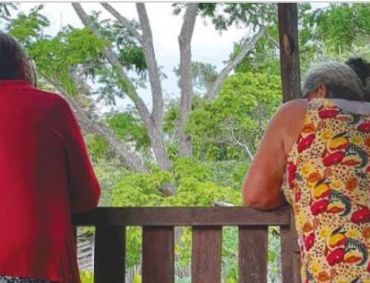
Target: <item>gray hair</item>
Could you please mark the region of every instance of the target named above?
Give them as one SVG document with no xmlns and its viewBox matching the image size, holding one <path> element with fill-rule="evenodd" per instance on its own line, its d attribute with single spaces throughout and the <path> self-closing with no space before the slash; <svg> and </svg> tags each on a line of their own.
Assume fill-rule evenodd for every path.
<svg viewBox="0 0 370 283">
<path fill-rule="evenodd" d="M 305 97 L 318 88 L 321 83 L 325 85 L 328 91 L 328 97 L 333 98 L 342 98 L 352 100 L 364 100 L 364 94 L 360 78 L 357 75 L 349 66 L 343 63 L 335 62 L 328 62 L 315 65 L 308 70 L 304 78 L 303 83 L 302 92 L 302 96 Z"/>
</svg>

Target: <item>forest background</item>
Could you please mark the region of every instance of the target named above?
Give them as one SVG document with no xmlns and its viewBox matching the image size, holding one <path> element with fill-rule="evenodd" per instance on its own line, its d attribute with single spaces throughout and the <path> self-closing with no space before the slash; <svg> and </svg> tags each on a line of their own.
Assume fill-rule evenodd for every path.
<svg viewBox="0 0 370 283">
<path fill-rule="evenodd" d="M 123 207 L 132 206 L 191 206 L 242 205 L 241 184 L 270 118 L 282 102 L 277 23 L 277 5 L 264 3 L 204 3 L 170 4 L 174 17 L 181 17 L 182 24 L 177 36 L 179 63 L 170 73 L 164 72 L 155 50 L 156 35 L 152 31 L 150 17 L 144 3 L 132 3 L 137 12 L 128 19 L 112 4 L 102 3 L 99 9 L 87 12 L 83 3 L 70 4 L 84 26 L 78 27 L 66 24 L 53 36 L 44 31 L 50 27 L 50 21 L 44 13 L 44 5 L 35 3 L 28 11 L 20 10 L 18 4 L 0 3 L 1 29 L 18 39 L 36 64 L 39 87 L 59 94 L 67 100 L 76 113 L 87 143 L 91 159 L 102 188 L 101 206 Z M 370 60 L 370 4 L 324 4 L 314 8 L 308 2 L 299 4 L 299 42 L 301 75 L 313 63 L 332 59 L 343 61 L 352 56 L 361 56 Z M 233 49 L 224 60 L 221 68 L 201 60 L 193 61 L 192 40 L 196 21 L 202 21 L 221 34 L 227 34 L 231 28 L 238 28 L 245 31 L 245 35 L 233 43 Z M 224 282 L 237 282 L 237 234 L 235 229 L 225 228 L 223 234 L 223 257 L 222 276 Z M 183 227 L 176 232 L 176 282 L 190 282 L 190 232 Z M 127 232 L 127 264 L 134 272 L 129 282 L 140 282 L 141 229 L 131 226 Z M 280 282 L 278 227 L 270 227 L 269 240 L 269 282 Z M 172 96 L 167 96 L 164 82 L 168 76 L 175 76 L 179 92 Z M 83 272 L 84 282 L 93 282 L 91 273 Z M 102 19 L 101 11 L 109 12 L 110 17 Z M 145 89 L 150 98 L 144 97 L 138 89 Z M 115 107 L 124 99 L 124 107 Z"/>
</svg>

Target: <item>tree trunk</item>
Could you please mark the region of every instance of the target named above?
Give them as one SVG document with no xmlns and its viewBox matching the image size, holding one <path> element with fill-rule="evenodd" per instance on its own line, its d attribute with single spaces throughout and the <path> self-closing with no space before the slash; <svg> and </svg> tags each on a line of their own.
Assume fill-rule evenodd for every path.
<svg viewBox="0 0 370 283">
<path fill-rule="evenodd" d="M 245 40 L 246 41 L 242 44 L 241 49 L 238 55 L 225 66 L 217 76 L 216 80 L 214 82 L 205 96 L 205 98 L 211 101 L 211 100 L 215 99 L 218 94 L 219 91 L 228 75 L 244 58 L 249 51 L 252 50 L 257 42 L 263 35 L 265 33 L 266 27 L 262 26 L 257 33 L 250 38 Z"/>
<path fill-rule="evenodd" d="M 180 50 L 180 87 L 181 91 L 180 114 L 178 124 L 179 151 L 180 156 L 192 156 L 192 148 L 191 137 L 185 133 L 185 127 L 191 108 L 193 92 L 191 62 L 191 41 L 194 29 L 197 12 L 199 3 L 189 3 L 184 16 L 184 20 L 179 38 L 178 38 Z"/>
<path fill-rule="evenodd" d="M 142 31 L 142 45 L 148 70 L 149 77 L 152 94 L 153 107 L 152 111 L 152 115 L 155 122 L 158 128 L 161 129 L 162 127 L 163 113 L 163 95 L 161 83 L 160 74 L 155 54 L 153 43 L 152 33 L 150 25 L 149 20 L 144 3 L 137 3 L 136 5 L 138 13 Z"/>
<path fill-rule="evenodd" d="M 130 150 L 130 146 L 119 140 L 112 131 L 112 130 L 102 123 L 91 119 L 90 114 L 81 107 L 74 97 L 65 93 L 63 89 L 56 82 L 49 78 L 43 75 L 43 78 L 53 86 L 59 93 L 71 106 L 74 111 L 75 111 L 82 128 L 87 131 L 98 135 L 104 138 L 108 143 L 117 155 L 124 166 L 128 169 L 135 171 L 144 173 L 148 171 L 140 157 L 139 157 Z"/>
<path fill-rule="evenodd" d="M 151 142 L 151 146 L 158 166 L 163 170 L 171 171 L 171 164 L 167 154 L 160 130 L 155 122 L 143 100 L 138 94 L 134 86 L 124 71 L 124 69 L 120 62 L 116 53 L 109 47 L 104 47 L 104 54 L 109 63 L 114 67 L 116 71 L 118 76 L 122 81 L 124 85 L 123 90 L 127 95 L 134 103 L 137 109 L 148 132 L 149 137 Z M 90 20 L 88 16 L 79 3 L 71 3 L 76 12 L 79 17 L 85 26 L 90 28 L 94 32 L 96 36 L 100 36 L 98 29 Z"/>
</svg>

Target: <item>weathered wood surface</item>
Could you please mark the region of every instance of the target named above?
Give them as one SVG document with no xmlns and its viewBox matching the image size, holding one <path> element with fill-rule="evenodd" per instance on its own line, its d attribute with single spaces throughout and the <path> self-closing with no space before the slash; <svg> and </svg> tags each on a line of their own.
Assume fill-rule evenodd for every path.
<svg viewBox="0 0 370 283">
<path fill-rule="evenodd" d="M 287 282 L 292 283 L 301 283 L 300 276 L 300 270 L 301 264 L 300 254 L 295 227 L 294 215 L 290 211 L 290 225 L 281 227 L 281 235 L 280 233 L 281 241 L 281 263 L 282 275 L 283 283 Z"/>
<path fill-rule="evenodd" d="M 189 226 L 193 227 L 192 244 L 192 282 L 198 283 L 207 282 L 221 282 L 221 266 L 222 226 L 239 226 L 239 282 L 267 282 L 267 229 L 269 225 L 277 225 L 281 227 L 282 262 L 283 283 L 299 283 L 299 267 L 300 260 L 293 215 L 290 215 L 289 206 L 284 206 L 275 211 L 259 211 L 243 207 L 187 208 L 99 208 L 93 211 L 75 216 L 76 224 L 81 225 L 96 225 L 95 260 L 95 283 L 112 282 L 124 282 L 125 240 L 124 227 L 130 225 L 143 227 L 143 264 L 142 271 L 144 283 L 161 282 L 174 282 L 174 226 Z"/>
<path fill-rule="evenodd" d="M 280 50 L 280 59 L 281 75 L 283 95 L 283 102 L 299 97 L 301 97 L 301 86 L 299 58 L 298 24 L 298 7 L 296 3 L 278 3 L 279 34 Z M 294 218 L 291 212 L 290 213 L 289 226 L 281 226 L 281 253 L 282 275 L 283 283 L 300 283 L 300 258 L 299 249 L 297 241 L 297 237 L 295 229 Z"/>
<path fill-rule="evenodd" d="M 226 226 L 255 225 L 259 226 L 274 225 L 288 225 L 289 221 L 289 206 L 284 206 L 274 211 L 260 211 L 243 207 L 181 207 L 158 207 L 142 208 L 115 208 L 101 207 L 86 213 L 74 215 L 74 223 L 78 226 L 100 225 L 104 226 L 200 226 L 204 225 L 211 226 Z"/>
<path fill-rule="evenodd" d="M 157 226 L 155 227 L 149 226 L 143 228 L 143 255 L 142 278 L 142 283 L 170 283 L 174 282 L 174 231 L 173 227 L 161 227 Z"/>
<path fill-rule="evenodd" d="M 285 102 L 301 95 L 300 75 L 299 58 L 298 35 L 298 9 L 296 3 L 279 3 L 278 6 L 279 30 L 280 54 L 280 59 L 281 75 L 283 95 L 283 101 Z"/>
<path fill-rule="evenodd" d="M 242 283 L 256 282 L 263 283 L 267 283 L 267 255 L 268 233 L 268 226 L 240 226 L 239 229 L 239 282 Z"/>
<path fill-rule="evenodd" d="M 124 226 L 96 226 L 95 237 L 95 245 L 94 268 L 94 283 L 125 283 L 125 230 Z"/>
<path fill-rule="evenodd" d="M 207 283 L 211 282 L 216 283 L 221 283 L 221 248 L 222 226 L 205 227 L 201 227 L 197 226 L 192 228 L 192 283 Z"/>
<path fill-rule="evenodd" d="M 290 226 L 280 227 L 281 251 L 281 268 L 282 272 L 283 282 L 299 283 L 301 282 L 300 277 L 300 266 L 301 268 L 300 262 L 301 262 L 298 243 L 296 230 L 295 229 L 295 225 L 294 216 L 292 212 L 290 212 Z"/>
</svg>

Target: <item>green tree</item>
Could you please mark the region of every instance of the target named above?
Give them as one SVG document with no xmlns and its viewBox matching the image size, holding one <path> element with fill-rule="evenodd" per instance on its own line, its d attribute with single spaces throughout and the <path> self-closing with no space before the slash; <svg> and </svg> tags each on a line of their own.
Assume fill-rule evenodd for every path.
<svg viewBox="0 0 370 283">
<path fill-rule="evenodd" d="M 194 153 L 196 157 L 202 160 L 251 160 L 268 121 L 274 111 L 281 102 L 280 77 L 272 75 L 253 73 L 238 73 L 227 78 L 218 98 L 211 103 L 207 103 L 194 110 L 191 115 L 187 129 L 192 137 L 194 145 Z"/>
</svg>

